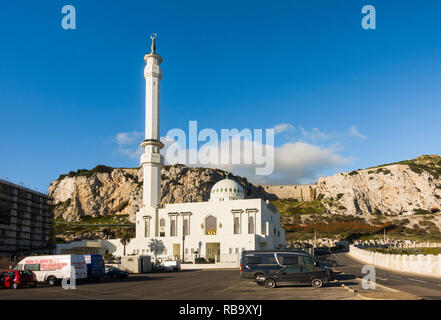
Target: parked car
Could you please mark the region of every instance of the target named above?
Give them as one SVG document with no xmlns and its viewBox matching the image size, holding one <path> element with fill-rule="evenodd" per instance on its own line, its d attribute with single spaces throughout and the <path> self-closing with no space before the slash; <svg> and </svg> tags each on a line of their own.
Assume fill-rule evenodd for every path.
<svg viewBox="0 0 441 320">
<path fill-rule="evenodd" d="M 124 270 L 119 269 L 113 266 L 106 265 L 105 268 L 105 277 L 108 278 L 117 278 L 121 279 L 122 278 L 126 278 L 129 276 L 129 272 Z"/>
<path fill-rule="evenodd" d="M 281 285 L 292 284 L 297 284 L 310 285 L 316 288 L 319 288 L 331 282 L 332 276 L 328 270 L 319 267 L 312 258 L 303 256 L 299 264 L 286 266 L 274 273 L 270 274 L 259 275 L 256 279 L 257 284 L 264 286 L 267 288 L 274 288 Z"/>
<path fill-rule="evenodd" d="M 15 270 L 7 270 L 9 271 L 5 271 L 4 275 L 3 280 L 4 287 L 9 288 L 16 289 L 27 286 L 34 287 L 36 287 L 38 282 L 36 276 L 32 271 L 28 270 L 21 270 L 23 271 Z"/>
<path fill-rule="evenodd" d="M 331 252 L 347 252 L 348 250 L 347 246 L 340 244 L 330 248 Z"/>
<path fill-rule="evenodd" d="M 296 265 L 302 262 L 302 257 L 306 257 L 313 260 L 312 256 L 302 250 L 292 251 L 284 250 L 286 251 L 243 251 L 240 264 L 240 274 L 241 278 L 256 280 L 258 276 L 275 273 L 280 270 L 285 266 L 290 265 Z"/>
<path fill-rule="evenodd" d="M 74 269 L 75 271 L 75 276 L 76 280 L 85 279 L 87 278 L 87 266 L 83 255 L 52 255 L 48 256 L 30 256 L 25 258 L 18 263 L 15 269 L 20 271 L 25 270 L 29 270 L 34 272 L 37 278 L 38 282 L 46 282 L 53 286 L 61 282 L 62 278 L 70 278 Z"/>
<path fill-rule="evenodd" d="M 174 271 L 172 267 L 162 265 L 161 263 L 157 263 L 152 266 L 152 272 L 172 272 Z"/>
<path fill-rule="evenodd" d="M 173 260 L 169 261 L 165 261 L 161 263 L 164 267 L 172 268 L 173 271 L 179 271 L 181 268 L 180 261 L 178 260 Z"/>
</svg>

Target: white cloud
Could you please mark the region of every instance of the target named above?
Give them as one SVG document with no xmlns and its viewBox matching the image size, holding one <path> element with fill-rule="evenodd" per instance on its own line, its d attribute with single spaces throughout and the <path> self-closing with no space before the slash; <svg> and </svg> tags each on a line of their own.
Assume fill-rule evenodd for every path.
<svg viewBox="0 0 441 320">
<path fill-rule="evenodd" d="M 291 131 L 295 130 L 294 126 L 292 124 L 286 123 L 282 123 L 280 124 L 276 124 L 278 125 L 274 126 L 274 132 L 276 135 L 287 131 Z"/>
<path fill-rule="evenodd" d="M 334 135 L 323 132 L 319 129 L 318 128 L 314 128 L 310 131 L 307 130 L 302 127 L 299 127 L 300 130 L 303 138 L 314 141 L 318 141 L 319 140 L 323 141 L 331 139 Z"/>
<path fill-rule="evenodd" d="M 255 165 L 228 165 L 212 166 L 231 171 L 235 174 L 241 175 L 247 177 L 250 182 L 261 184 L 294 184 L 313 183 L 321 176 L 322 171 L 349 163 L 350 159 L 345 158 L 337 154 L 334 149 L 323 148 L 310 144 L 302 142 L 297 142 L 293 143 L 287 143 L 279 147 L 274 148 L 274 170 L 272 174 L 268 175 L 255 175 Z"/>
<path fill-rule="evenodd" d="M 142 132 L 134 131 L 132 132 L 124 132 L 116 134 L 114 139 L 117 144 L 117 152 L 132 159 L 139 158 L 142 153 L 142 148 L 140 147 L 140 143 L 142 140 L 144 135 Z"/>
<path fill-rule="evenodd" d="M 324 170 L 347 164 L 351 160 L 341 156 L 336 153 L 337 149 L 333 148 L 324 148 L 304 142 L 287 143 L 279 147 L 263 146 L 254 141 L 242 140 L 242 146 L 240 150 L 240 163 L 234 164 L 232 160 L 233 154 L 230 148 L 228 156 L 230 159 L 229 163 L 225 164 L 220 161 L 221 153 L 225 144 L 204 145 L 198 149 L 198 160 L 203 155 L 209 155 L 210 161 L 207 163 L 188 164 L 188 161 L 179 161 L 177 162 L 191 166 L 199 166 L 212 168 L 216 168 L 232 172 L 237 175 L 245 176 L 251 182 L 259 184 L 298 184 L 315 182 L 321 175 Z M 274 154 L 274 169 L 272 173 L 268 175 L 256 175 L 256 168 L 262 168 L 264 165 L 251 164 L 244 164 L 245 155 L 251 155 L 255 147 L 261 147 L 268 148 L 269 154 Z M 188 150 L 179 147 L 176 141 L 174 146 L 184 155 L 184 159 L 188 159 Z M 163 153 L 167 164 L 166 149 Z"/>
<path fill-rule="evenodd" d="M 264 145 L 254 141 L 242 139 L 240 151 L 233 153 L 232 148 L 227 151 L 227 155 L 230 160 L 226 164 L 219 160 L 226 144 L 219 143 L 205 144 L 199 141 L 199 147 L 196 153 L 198 159 L 205 159 L 204 163 L 189 164 L 189 151 L 186 147 L 187 142 L 184 134 L 184 143 L 179 143 L 167 137 L 160 137 L 165 146 L 161 151 L 165 158 L 165 163 L 170 164 L 167 154 L 167 150 L 183 156 L 177 162 L 185 165 L 206 167 L 223 169 L 248 178 L 250 182 L 261 184 L 298 184 L 314 182 L 327 171 L 347 164 L 352 160 L 337 154 L 341 149 L 338 143 L 330 143 L 326 146 L 317 146 L 314 141 L 323 141 L 351 136 L 355 136 L 360 138 L 364 137 L 354 125 L 347 133 L 335 134 L 329 134 L 314 128 L 310 131 L 299 126 L 301 136 L 309 142 L 299 141 L 289 142 L 277 147 Z M 141 132 L 134 131 L 118 133 L 114 139 L 118 146 L 117 150 L 120 154 L 133 159 L 139 158 L 143 151 L 139 144 L 145 135 Z M 263 168 L 265 164 L 258 165 L 253 163 L 244 164 L 246 156 L 252 155 L 256 147 L 262 147 L 274 156 L 272 173 L 268 175 L 256 175 L 256 168 Z M 286 123 L 274 126 L 275 133 L 285 132 L 295 130 L 294 126 Z M 236 157 L 240 156 L 240 163 L 232 161 L 234 155 Z M 241 138 L 231 138 L 230 145 L 234 141 Z"/>
<path fill-rule="evenodd" d="M 367 137 L 359 132 L 358 128 L 355 126 L 351 126 L 348 131 L 349 131 L 349 134 L 356 137 L 363 139 L 366 139 Z"/>
</svg>

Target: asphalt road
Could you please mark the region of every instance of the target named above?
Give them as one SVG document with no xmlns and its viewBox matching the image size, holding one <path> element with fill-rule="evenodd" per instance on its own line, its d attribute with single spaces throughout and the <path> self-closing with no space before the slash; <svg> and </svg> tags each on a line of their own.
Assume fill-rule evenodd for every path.
<svg viewBox="0 0 441 320">
<path fill-rule="evenodd" d="M 42 285 L 35 288 L 24 288 L 15 290 L 9 289 L 0 289 L 0 300 L 16 299 L 35 299 L 64 300 L 68 299 L 125 300 L 163 299 L 184 300 L 319 300 L 349 300 L 358 299 L 356 295 L 344 289 L 337 283 L 331 283 L 328 287 L 316 288 L 304 286 L 292 286 L 269 289 L 259 286 L 254 282 L 240 279 L 238 270 L 185 270 L 175 273 L 156 273 L 137 275 L 131 275 L 128 279 L 118 280 L 107 280 L 99 282 L 78 283 L 76 290 L 66 290 L 59 287 L 50 287 L 46 285 Z"/>
<path fill-rule="evenodd" d="M 397 290 L 418 296 L 424 299 L 441 299 L 441 279 L 439 278 L 403 273 L 395 272 L 376 267 L 376 283 L 383 285 L 389 288 Z M 332 254 L 330 258 L 338 261 L 339 265 L 336 269 L 361 278 L 366 275 L 361 272 L 363 264 L 352 258 L 346 253 Z"/>
</svg>

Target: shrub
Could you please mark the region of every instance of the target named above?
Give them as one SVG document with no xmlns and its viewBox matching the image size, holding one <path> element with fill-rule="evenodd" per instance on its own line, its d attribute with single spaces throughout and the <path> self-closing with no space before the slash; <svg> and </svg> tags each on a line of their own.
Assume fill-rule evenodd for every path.
<svg viewBox="0 0 441 320">
<path fill-rule="evenodd" d="M 382 173 L 384 175 L 392 175 L 391 171 L 388 169 L 382 168 L 377 169 L 375 172 L 378 173 Z"/>
<path fill-rule="evenodd" d="M 413 210 L 414 212 L 414 214 L 429 214 L 431 213 L 427 210 L 421 209 L 422 208 L 417 208 Z"/>
<path fill-rule="evenodd" d="M 206 259 L 202 257 L 197 257 L 199 258 L 195 258 L 195 264 L 203 264 L 207 263 Z"/>
</svg>

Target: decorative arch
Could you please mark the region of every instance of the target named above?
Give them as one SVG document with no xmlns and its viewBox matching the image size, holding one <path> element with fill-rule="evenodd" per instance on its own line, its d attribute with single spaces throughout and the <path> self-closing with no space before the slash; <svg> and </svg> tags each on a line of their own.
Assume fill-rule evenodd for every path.
<svg viewBox="0 0 441 320">
<path fill-rule="evenodd" d="M 176 230 L 177 232 L 176 227 L 176 220 L 174 219 L 172 219 L 170 225 L 170 236 L 172 236 L 172 237 L 177 235 Z"/>
<path fill-rule="evenodd" d="M 205 234 L 208 235 L 216 235 L 217 233 L 217 219 L 215 216 L 211 215 L 210 215 L 205 218 Z"/>
<path fill-rule="evenodd" d="M 248 221 L 248 232 L 249 234 L 253 234 L 255 230 L 254 218 L 253 216 L 249 216 Z"/>
<path fill-rule="evenodd" d="M 183 221 L 183 228 L 184 236 L 188 236 L 189 234 L 189 221 L 188 217 L 185 217 Z"/>
</svg>

